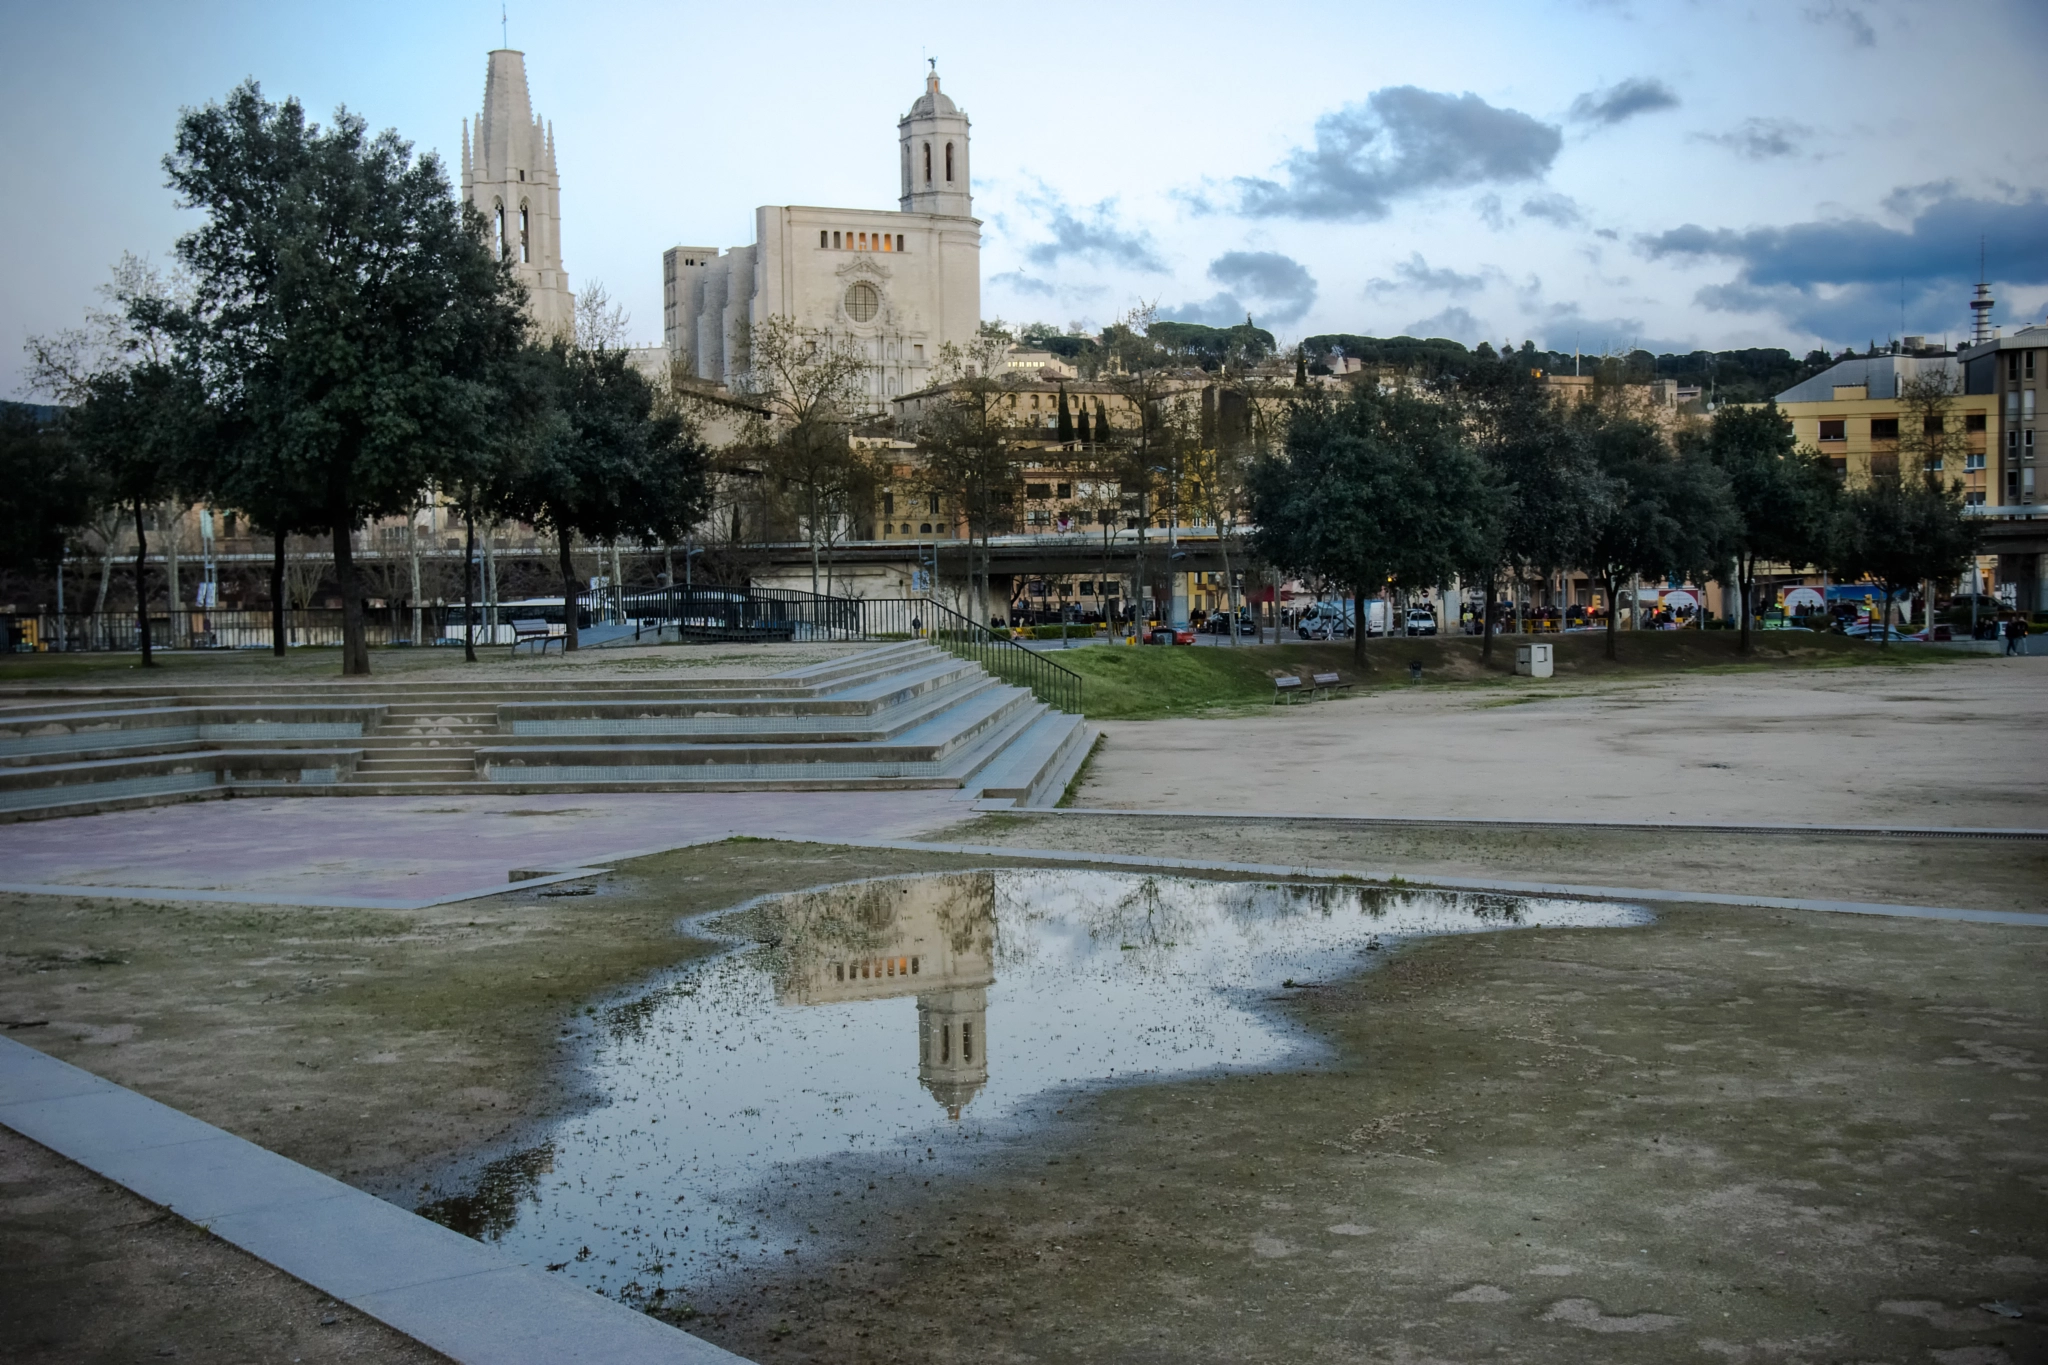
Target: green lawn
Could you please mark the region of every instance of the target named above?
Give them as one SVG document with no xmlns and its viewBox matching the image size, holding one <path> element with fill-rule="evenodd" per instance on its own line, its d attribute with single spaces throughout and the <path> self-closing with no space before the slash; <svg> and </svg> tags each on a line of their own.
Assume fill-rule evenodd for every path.
<svg viewBox="0 0 2048 1365">
<path fill-rule="evenodd" d="M 1235 711 L 1272 704 L 1274 677 L 1333 671 L 1360 687 L 1408 686 L 1410 661 L 1422 662 L 1424 685 L 1496 685 L 1512 677 L 1515 638 L 1496 638 L 1491 661 L 1481 659 L 1481 641 L 1468 637 L 1367 640 L 1361 666 L 1350 643 L 1177 647 L 1104 645 L 1049 653 L 1049 658 L 1083 676 L 1086 715 L 1100 719 L 1149 719 Z M 1750 656 L 1740 655 L 1735 632 L 1624 632 L 1614 663 L 1605 659 L 1603 635 L 1544 637 L 1555 646 L 1555 675 L 1559 680 L 1638 677 L 1700 670 L 1914 664 L 1976 657 L 1906 645 L 1888 646 L 1806 631 L 1756 632 Z"/>
</svg>

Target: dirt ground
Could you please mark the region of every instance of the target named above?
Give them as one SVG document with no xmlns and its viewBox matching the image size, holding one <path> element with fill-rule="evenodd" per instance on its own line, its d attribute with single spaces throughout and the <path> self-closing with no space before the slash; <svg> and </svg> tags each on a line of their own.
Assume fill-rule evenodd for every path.
<svg viewBox="0 0 2048 1365">
<path fill-rule="evenodd" d="M 1676 675 L 1648 681 L 1519 680 L 1485 685 L 1384 689 L 1232 719 L 1104 722 L 1106 739 L 1075 799 L 1083 807 L 1167 810 L 1235 810 L 1452 818 L 1475 817 L 1961 825 L 2048 827 L 2048 731 L 2016 720 L 2035 713 L 2048 681 L 2048 658 L 1969 657 L 1941 665 Z"/>
<path fill-rule="evenodd" d="M 703 1287 L 682 1325 L 760 1361 L 1377 1360 L 1928 1360 L 1964 1365 L 2048 1359 L 2048 1166 L 2042 1097 L 2048 934 L 2017 928 L 1679 908 L 1644 930 L 1532 931 L 1415 944 L 1383 969 L 1277 998 L 1328 1050 L 1299 1069 L 1106 1090 L 1066 1102 L 1054 1128 L 1022 1135 L 906 1197 L 819 1201 L 813 1221 L 838 1252 L 769 1279 Z M 405 914 L 0 896 L 0 1015 L 13 1036 L 403 1204 L 421 1197 L 420 1173 L 582 1099 L 569 1059 L 598 1008 L 704 947 L 675 933 L 676 917 L 769 891 L 985 860 L 738 841 L 641 860 L 600 879 Z M 149 1282 L 158 1231 L 114 1217 L 69 1228 L 48 1211 L 68 1199 L 63 1165 L 9 1176 L 0 1232 L 8 1272 L 37 1261 L 107 1268 L 56 1277 Z M 217 1278 L 199 1303 L 227 1330 L 256 1333 L 298 1311 Z M 126 1299 L 74 1297 L 80 1340 L 113 1340 Z M 28 1356 L 29 1337 L 0 1328 L 0 1358 L 100 1359 L 87 1349 Z"/>
<path fill-rule="evenodd" d="M 1380 872 L 1416 879 L 1436 877 L 1603 886 L 2031 912 L 2048 911 L 2048 840 L 1869 837 L 1804 833 L 1733 838 L 1699 830 L 1662 832 L 1570 827 L 1372 826 L 1338 820 L 1245 820 L 1228 816 L 1108 816 L 1086 813 L 989 815 L 930 837 L 949 842 Z"/>
<path fill-rule="evenodd" d="M 6 1267 L 6 1292 L 0 1295 L 0 1359 L 12 1362 L 137 1361 L 171 1358 L 186 1361 L 368 1361 L 386 1365 L 425 1365 L 447 1359 L 175 1216 L 0 1127 L 0 1266 Z"/>
</svg>

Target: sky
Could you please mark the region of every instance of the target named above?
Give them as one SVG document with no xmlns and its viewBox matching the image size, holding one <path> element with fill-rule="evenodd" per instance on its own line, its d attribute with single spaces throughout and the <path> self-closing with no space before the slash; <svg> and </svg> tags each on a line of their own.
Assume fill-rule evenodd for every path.
<svg viewBox="0 0 2048 1365">
<path fill-rule="evenodd" d="M 1167 317 L 1227 325 L 1249 316 L 1284 340 L 1321 333 L 1436 336 L 1586 350 L 1861 346 L 1901 334 L 1962 337 L 1981 252 L 2006 328 L 2042 321 L 2048 301 L 2047 5 L 2038 0 L 1804 0 L 1315 5 L 1286 9 L 1203 3 L 869 4 L 534 3 L 442 3 L 0 3 L 0 168 L 13 191 L 0 238 L 0 396 L 23 397 L 22 342 L 79 322 L 124 251 L 167 263 L 195 216 L 178 208 L 160 167 L 180 109 L 219 99 L 247 76 L 323 118 L 343 104 L 459 169 L 461 122 L 480 108 L 487 51 L 504 43 L 524 51 L 536 111 L 555 125 L 571 287 L 602 281 L 643 344 L 660 340 L 660 253 L 674 243 L 746 245 L 757 204 L 893 208 L 898 188 L 896 123 L 920 91 L 928 57 L 972 122 L 975 212 L 984 221 L 983 316 L 1094 329 L 1143 304 Z"/>
</svg>

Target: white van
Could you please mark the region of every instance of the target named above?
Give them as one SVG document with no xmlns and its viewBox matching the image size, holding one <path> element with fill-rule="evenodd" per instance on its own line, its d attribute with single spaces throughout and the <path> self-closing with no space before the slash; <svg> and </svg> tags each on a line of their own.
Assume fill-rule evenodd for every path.
<svg viewBox="0 0 2048 1365">
<path fill-rule="evenodd" d="M 1353 600 L 1348 599 L 1318 601 L 1304 608 L 1297 622 L 1298 633 L 1303 640 L 1325 640 L 1350 637 L 1353 633 L 1355 616 Z M 1369 599 L 1364 604 L 1367 636 L 1387 634 L 1388 604 L 1382 599 Z"/>
</svg>

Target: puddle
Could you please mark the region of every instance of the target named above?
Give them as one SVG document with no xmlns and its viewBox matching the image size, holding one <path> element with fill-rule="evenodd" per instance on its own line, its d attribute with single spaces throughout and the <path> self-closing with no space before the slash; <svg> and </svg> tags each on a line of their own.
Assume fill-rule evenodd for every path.
<svg viewBox="0 0 2048 1365">
<path fill-rule="evenodd" d="M 1394 938 L 1539 926 L 1623 927 L 1649 920 L 1639 908 L 1595 902 L 1322 885 L 1280 885 L 1057 870 L 1006 870 L 874 880 L 767 898 L 698 924 L 744 940 L 732 950 L 684 967 L 631 1000 L 600 1011 L 587 1068 L 600 1105 L 537 1134 L 528 1147 L 483 1167 L 467 1193 L 421 1210 L 458 1229 L 629 1302 L 659 1302 L 724 1269 L 804 1251 L 818 1236 L 792 1219 L 796 1202 L 867 1198 L 870 1180 L 921 1182 L 951 1158 L 1033 1122 L 1078 1087 L 1306 1061 L 1320 1047 L 1268 1001 L 1356 970 Z"/>
</svg>

